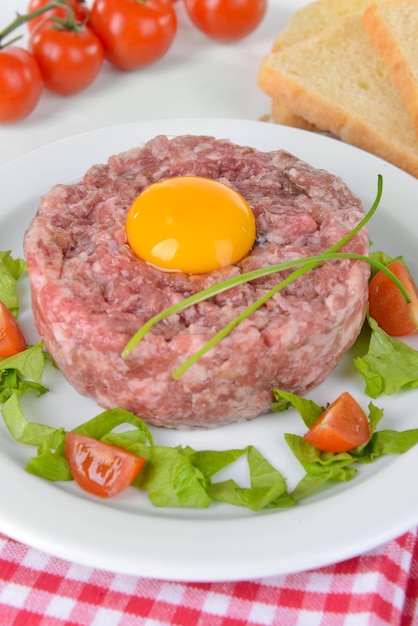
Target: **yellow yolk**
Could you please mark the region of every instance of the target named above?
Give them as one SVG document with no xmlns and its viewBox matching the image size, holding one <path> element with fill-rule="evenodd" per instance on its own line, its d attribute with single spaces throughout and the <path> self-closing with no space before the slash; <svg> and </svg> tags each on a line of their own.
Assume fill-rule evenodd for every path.
<svg viewBox="0 0 418 626">
<path fill-rule="evenodd" d="M 135 254 L 142 259 L 162 269 L 180 271 L 186 273 L 204 273 L 230 265 L 242 259 L 252 247 L 256 234 L 254 215 L 246 200 L 237 192 L 227 185 L 211 179 L 195 176 L 182 176 L 162 180 L 147 187 L 134 201 L 127 215 L 126 228 L 128 241 Z"/>
</svg>

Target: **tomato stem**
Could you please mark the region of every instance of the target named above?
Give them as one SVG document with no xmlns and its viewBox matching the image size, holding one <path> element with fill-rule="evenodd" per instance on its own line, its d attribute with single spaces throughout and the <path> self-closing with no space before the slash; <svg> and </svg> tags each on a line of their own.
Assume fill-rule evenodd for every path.
<svg viewBox="0 0 418 626">
<path fill-rule="evenodd" d="M 41 15 L 47 11 L 57 7 L 64 7 L 68 13 L 66 20 L 56 20 L 64 23 L 69 30 L 77 28 L 77 22 L 74 21 L 74 13 L 72 8 L 67 4 L 67 0 L 53 0 L 42 7 L 29 13 L 25 14 L 16 13 L 15 19 L 4 29 L 0 33 L 0 50 L 14 43 L 23 37 L 19 34 L 5 43 L 2 43 L 5 38 L 22 25 Z"/>
</svg>

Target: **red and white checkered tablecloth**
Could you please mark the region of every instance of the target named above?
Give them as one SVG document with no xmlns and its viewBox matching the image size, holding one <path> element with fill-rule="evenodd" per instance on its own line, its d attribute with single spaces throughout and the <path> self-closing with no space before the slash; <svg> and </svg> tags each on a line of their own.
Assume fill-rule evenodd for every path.
<svg viewBox="0 0 418 626">
<path fill-rule="evenodd" d="M 196 583 L 170 582 L 114 573 L 72 563 L 29 547 L 0 534 L 0 626 L 7 626 L 275 626 L 418 626 L 418 531 L 411 531 L 379 548 L 341 563 L 310 571 L 255 580 L 220 583 Z"/>
</svg>

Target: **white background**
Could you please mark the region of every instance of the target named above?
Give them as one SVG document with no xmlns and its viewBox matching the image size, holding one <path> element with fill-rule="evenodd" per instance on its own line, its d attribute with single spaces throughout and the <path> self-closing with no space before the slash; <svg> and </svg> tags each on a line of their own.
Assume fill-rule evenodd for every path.
<svg viewBox="0 0 418 626">
<path fill-rule="evenodd" d="M 173 45 L 163 58 L 146 68 L 132 72 L 121 72 L 106 62 L 98 78 L 87 90 L 66 98 L 45 91 L 36 109 L 25 119 L 16 123 L 0 125 L 0 164 L 27 151 L 59 139 L 93 129 L 128 122 L 178 117 L 185 118 L 201 117 L 230 118 L 257 120 L 270 113 L 270 99 L 257 87 L 257 74 L 262 57 L 269 52 L 275 37 L 293 12 L 307 3 L 300 0 L 270 0 L 266 16 L 259 28 L 246 38 L 233 44 L 223 44 L 209 39 L 192 25 L 180 1 L 175 2 L 178 19 L 178 31 Z M 16 11 L 25 14 L 29 0 L 0 0 L 0 31 L 14 19 Z M 25 24 L 18 32 L 24 35 L 21 45 L 27 43 L 27 29 Z"/>
</svg>

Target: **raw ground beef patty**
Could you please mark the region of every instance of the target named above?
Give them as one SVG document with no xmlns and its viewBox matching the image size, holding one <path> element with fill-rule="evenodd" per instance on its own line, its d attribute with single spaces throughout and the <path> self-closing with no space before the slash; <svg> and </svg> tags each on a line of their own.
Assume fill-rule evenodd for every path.
<svg viewBox="0 0 418 626">
<path fill-rule="evenodd" d="M 24 246 L 30 280 L 35 323 L 49 351 L 68 380 L 80 393 L 93 398 L 101 407 L 125 407 L 154 425 L 178 428 L 211 427 L 252 418 L 269 410 L 274 387 L 302 394 L 325 379 L 357 337 L 364 318 L 367 299 L 368 263 L 346 259 L 328 262 L 301 277 L 271 299 L 189 369 L 180 379 L 175 380 L 171 373 L 221 328 L 279 281 L 278 274 L 239 286 L 159 322 L 124 360 L 120 354 L 128 341 L 148 318 L 188 296 L 222 280 L 253 269 L 323 252 L 359 223 L 364 213 L 360 202 L 339 178 L 310 166 L 282 150 L 266 153 L 210 137 L 185 135 L 170 139 L 162 135 L 137 148 L 111 157 L 107 164 L 94 165 L 76 184 L 57 185 L 41 199 L 40 206 L 25 235 Z M 133 200 L 149 183 L 176 175 L 200 175 L 228 183 L 245 197 L 256 215 L 257 239 L 252 251 L 237 264 L 199 276 L 161 271 L 137 258 L 128 247 L 124 219 Z M 343 250 L 368 254 L 368 235 L 365 227 Z"/>
</svg>

